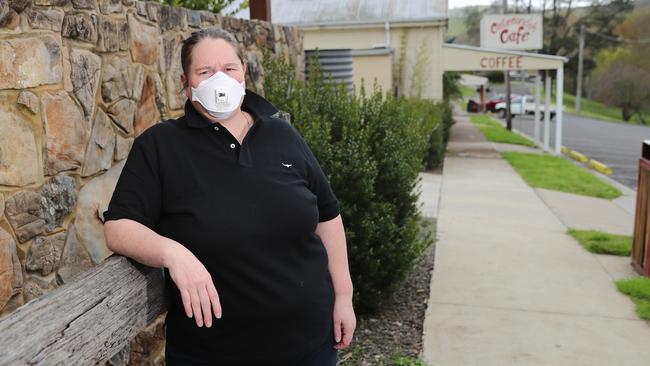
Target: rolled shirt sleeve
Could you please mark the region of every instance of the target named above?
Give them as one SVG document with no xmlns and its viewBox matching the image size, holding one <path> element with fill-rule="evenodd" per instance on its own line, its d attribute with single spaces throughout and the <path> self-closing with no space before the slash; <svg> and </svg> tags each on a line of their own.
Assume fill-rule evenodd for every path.
<svg viewBox="0 0 650 366">
<path fill-rule="evenodd" d="M 299 141 L 306 156 L 308 188 L 317 196 L 317 203 L 319 211 L 319 222 L 329 221 L 340 214 L 340 205 L 338 200 L 332 189 L 330 184 L 317 159 L 302 136 L 296 129 L 295 131 L 299 138 Z"/>
<path fill-rule="evenodd" d="M 159 173 L 158 157 L 155 144 L 149 131 L 146 131 L 135 139 L 115 188 L 107 209 L 103 214 L 104 222 L 125 218 L 136 221 L 153 230 L 157 228 L 161 209 L 161 185 Z"/>
</svg>

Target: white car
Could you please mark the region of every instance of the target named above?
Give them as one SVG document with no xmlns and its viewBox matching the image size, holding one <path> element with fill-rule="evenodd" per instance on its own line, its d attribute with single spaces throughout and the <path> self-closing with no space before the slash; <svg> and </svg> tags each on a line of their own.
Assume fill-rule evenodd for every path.
<svg viewBox="0 0 650 366">
<path fill-rule="evenodd" d="M 534 115 L 535 109 L 535 99 L 531 96 L 524 96 L 520 97 L 514 98 L 511 101 L 510 110 L 512 116 L 521 115 Z M 506 118 L 506 105 L 505 101 L 496 104 L 495 109 L 497 115 L 501 118 Z M 540 104 L 539 107 L 540 115 L 540 119 L 543 120 L 546 109 L 544 104 Z M 550 105 L 550 119 L 554 119 L 556 109 L 554 105 Z"/>
</svg>

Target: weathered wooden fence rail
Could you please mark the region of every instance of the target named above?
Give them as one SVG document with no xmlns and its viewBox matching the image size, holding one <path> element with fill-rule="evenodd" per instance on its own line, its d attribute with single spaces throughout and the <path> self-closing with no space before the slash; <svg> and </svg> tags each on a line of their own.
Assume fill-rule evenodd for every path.
<svg viewBox="0 0 650 366">
<path fill-rule="evenodd" d="M 93 365 L 103 363 L 123 349 L 150 322 L 166 310 L 166 296 L 162 269 L 148 267 L 122 256 L 113 255 L 99 265 L 77 275 L 73 280 L 50 292 L 24 305 L 0 319 L 0 365 Z"/>
</svg>

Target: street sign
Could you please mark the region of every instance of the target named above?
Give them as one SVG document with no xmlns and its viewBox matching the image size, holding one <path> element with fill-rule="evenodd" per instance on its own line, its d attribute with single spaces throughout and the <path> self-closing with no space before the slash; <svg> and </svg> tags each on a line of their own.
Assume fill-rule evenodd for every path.
<svg viewBox="0 0 650 366">
<path fill-rule="evenodd" d="M 512 50 L 537 50 L 543 48 L 543 23 L 541 14 L 492 14 L 490 15 L 484 15 L 481 21 L 480 33 L 481 37 L 481 47 L 486 48 L 490 48 Z"/>
</svg>

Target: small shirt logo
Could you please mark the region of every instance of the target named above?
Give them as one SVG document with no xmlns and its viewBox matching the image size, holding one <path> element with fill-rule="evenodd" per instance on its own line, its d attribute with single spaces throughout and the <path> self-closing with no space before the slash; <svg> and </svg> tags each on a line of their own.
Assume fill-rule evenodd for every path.
<svg viewBox="0 0 650 366">
<path fill-rule="evenodd" d="M 282 163 L 281 163 L 284 167 L 289 168 L 294 164 Z"/>
</svg>

